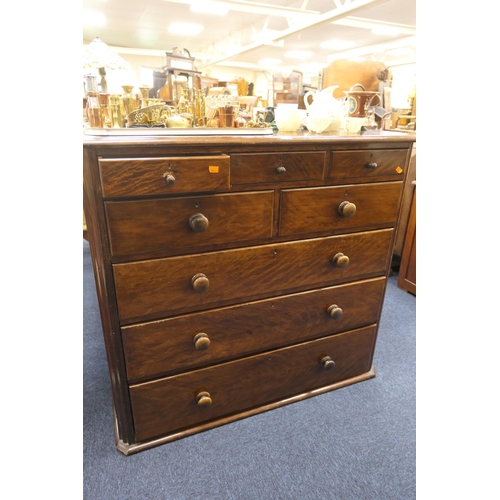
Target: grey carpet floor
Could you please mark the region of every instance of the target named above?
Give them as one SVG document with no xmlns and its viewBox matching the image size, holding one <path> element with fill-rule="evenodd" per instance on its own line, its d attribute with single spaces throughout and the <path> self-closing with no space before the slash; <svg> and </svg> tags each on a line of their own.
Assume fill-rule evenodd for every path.
<svg viewBox="0 0 500 500">
<path fill-rule="evenodd" d="M 83 384 L 83 471 L 85 500 L 290 500 L 328 499 L 343 500 L 414 500 L 416 494 L 416 297 L 397 288 L 397 275 L 390 276 L 380 325 L 374 363 L 378 375 L 373 379 L 299 402 L 126 457 L 115 449 L 110 384 L 88 244 L 85 240 L 83 246 Z"/>
</svg>

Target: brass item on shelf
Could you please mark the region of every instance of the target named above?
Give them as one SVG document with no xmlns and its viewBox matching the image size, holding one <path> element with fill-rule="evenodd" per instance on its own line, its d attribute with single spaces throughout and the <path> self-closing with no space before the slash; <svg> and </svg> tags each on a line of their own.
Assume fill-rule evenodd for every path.
<svg viewBox="0 0 500 500">
<path fill-rule="evenodd" d="M 150 87 L 144 85 L 139 87 L 139 90 L 141 94 L 140 107 L 143 108 L 151 105 L 155 103 L 151 102 L 152 99 L 149 99 L 149 93 Z"/>
<path fill-rule="evenodd" d="M 169 109 L 163 104 L 158 104 L 138 109 L 127 115 L 127 127 L 165 127 L 165 122 L 163 116 L 169 114 Z"/>
<path fill-rule="evenodd" d="M 130 114 L 137 109 L 137 100 L 136 96 L 132 93 L 134 86 L 123 85 L 122 88 L 124 92 L 122 96 L 122 100 L 125 113 L 126 116 Z"/>
<path fill-rule="evenodd" d="M 123 104 L 121 95 L 116 94 L 110 95 L 108 100 L 109 104 L 109 109 L 110 123 L 112 128 L 123 128 L 125 125 L 125 116 Z"/>
</svg>

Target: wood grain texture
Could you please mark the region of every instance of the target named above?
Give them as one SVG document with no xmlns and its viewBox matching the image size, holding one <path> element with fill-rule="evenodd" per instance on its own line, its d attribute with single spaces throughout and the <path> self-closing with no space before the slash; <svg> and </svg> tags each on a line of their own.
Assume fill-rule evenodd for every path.
<svg viewBox="0 0 500 500">
<path fill-rule="evenodd" d="M 326 335 L 344 331 L 378 322 L 380 307 L 385 287 L 385 277 L 290 295 L 166 319 L 121 328 L 129 382 L 135 382 L 197 368 Z M 193 338 L 204 332 L 210 340 L 210 345 L 204 350 L 196 350 Z M 343 312 L 341 318 L 334 320 L 327 313 L 328 307 L 335 303 Z"/>
<path fill-rule="evenodd" d="M 119 314 L 123 324 L 152 319 L 255 299 L 264 298 L 283 293 L 331 285 L 356 278 L 385 274 L 393 231 L 389 229 L 354 234 L 230 250 L 113 265 Z M 202 273 L 208 277 L 210 284 L 206 292 L 200 293 L 193 290 L 191 278 L 198 273 Z M 331 259 L 340 251 L 351 259 L 349 265 L 342 269 L 332 264 Z"/>
<path fill-rule="evenodd" d="M 327 158 L 325 152 L 310 152 L 278 153 L 257 153 L 237 154 L 231 155 L 231 185 L 255 183 L 282 182 L 287 182 L 301 180 L 318 180 L 322 179 L 324 166 Z"/>
<path fill-rule="evenodd" d="M 121 255 L 160 250 L 169 250 L 185 247 L 201 247 L 214 244 L 269 238 L 273 236 L 273 214 L 274 192 L 270 191 L 253 192 L 198 196 L 194 197 L 177 197 L 162 199 L 112 202 L 105 202 L 108 226 L 112 255 Z M 200 233 L 193 231 L 189 223 L 190 217 L 201 212 L 208 220 L 208 229 Z"/>
<path fill-rule="evenodd" d="M 103 194 L 105 198 L 111 197 L 168 194 L 228 190 L 229 184 L 229 155 L 215 155 L 211 156 L 179 157 L 143 158 L 99 159 L 99 165 Z M 173 175 L 176 181 L 168 185 L 165 179 L 167 174 Z"/>
<path fill-rule="evenodd" d="M 117 449 L 128 454 L 376 376 L 372 362 L 401 196 L 414 136 L 376 131 L 354 136 L 332 136 L 303 133 L 256 136 L 85 137 L 84 142 L 84 204 L 113 396 Z"/>
<path fill-rule="evenodd" d="M 331 179 L 368 178 L 372 178 L 388 180 L 402 180 L 406 169 L 408 150 L 397 149 L 395 150 L 381 150 L 332 152 L 331 164 L 328 176 Z"/>
<path fill-rule="evenodd" d="M 407 226 L 405 234 L 404 244 L 398 276 L 398 287 L 415 295 L 416 295 L 416 282 L 417 278 L 416 273 L 416 187 L 414 187 L 410 212 Z"/>
<path fill-rule="evenodd" d="M 133 442 L 133 426 L 123 349 L 122 348 L 120 325 L 118 316 L 111 258 L 104 219 L 104 208 L 102 203 L 101 192 L 96 166 L 97 160 L 94 149 L 83 148 L 83 195 L 84 209 L 86 216 L 87 228 L 98 302 L 110 377 L 113 405 L 116 418 L 119 423 L 116 432 L 116 440 L 128 444 Z"/>
<path fill-rule="evenodd" d="M 323 231 L 329 231 L 341 229 L 366 228 L 376 228 L 394 224 L 398 209 L 402 190 L 403 182 L 392 182 L 390 183 L 380 183 L 348 185 L 336 187 L 328 187 L 282 190 L 282 196 L 280 226 L 280 235 L 301 235 Z M 356 213 L 351 217 L 343 217 L 339 212 L 340 205 L 346 201 L 353 203 L 356 207 Z"/>
<path fill-rule="evenodd" d="M 313 341 L 218 365 L 130 387 L 130 392 L 134 417 L 136 441 L 140 441 L 227 415 L 263 405 L 370 371 L 372 352 L 375 340 L 376 328 L 372 326 Z M 208 392 L 213 402 L 209 407 L 200 408 L 195 397 L 202 391 Z M 320 360 L 329 354 L 335 363 L 335 369 L 328 371 L 323 369 Z"/>
</svg>

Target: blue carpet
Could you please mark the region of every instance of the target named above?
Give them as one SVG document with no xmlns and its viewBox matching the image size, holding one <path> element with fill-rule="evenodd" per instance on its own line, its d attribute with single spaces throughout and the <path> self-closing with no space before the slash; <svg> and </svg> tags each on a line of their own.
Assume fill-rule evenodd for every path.
<svg viewBox="0 0 500 500">
<path fill-rule="evenodd" d="M 200 498 L 210 500 L 412 500 L 416 498 L 416 297 L 397 288 L 397 275 L 390 276 L 380 325 L 374 363 L 378 375 L 374 379 L 302 401 L 126 457 L 115 449 L 110 384 L 88 243 L 83 241 L 84 367 L 83 434 L 84 500 L 188 500 Z"/>
</svg>

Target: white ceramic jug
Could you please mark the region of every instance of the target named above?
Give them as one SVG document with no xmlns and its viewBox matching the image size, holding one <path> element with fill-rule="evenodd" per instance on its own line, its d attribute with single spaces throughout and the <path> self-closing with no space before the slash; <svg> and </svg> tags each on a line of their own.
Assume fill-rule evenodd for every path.
<svg viewBox="0 0 500 500">
<path fill-rule="evenodd" d="M 320 91 L 310 91 L 305 94 L 304 99 L 304 103 L 308 112 L 308 116 L 327 116 L 331 118 L 331 121 L 326 131 L 339 131 L 344 115 L 341 102 L 333 97 L 333 93 L 336 88 L 338 88 L 338 85 L 332 85 Z"/>
</svg>

